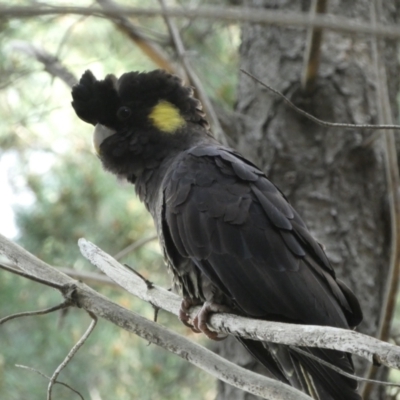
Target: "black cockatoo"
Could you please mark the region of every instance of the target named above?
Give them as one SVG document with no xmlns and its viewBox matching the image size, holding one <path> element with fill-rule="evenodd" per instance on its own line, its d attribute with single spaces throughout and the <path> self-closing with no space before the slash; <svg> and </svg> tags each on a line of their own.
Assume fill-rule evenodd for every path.
<svg viewBox="0 0 400 400">
<path fill-rule="evenodd" d="M 72 91 L 73 107 L 83 121 L 95 125 L 94 144 L 104 168 L 134 184 L 138 195 L 152 215 L 167 264 L 183 297 L 180 320 L 189 325 L 187 311 L 193 305 L 204 304 L 193 323 L 193 330 L 202 331 L 212 338 L 218 337 L 206 327 L 207 318 L 211 312 L 228 311 L 252 318 L 275 321 L 349 328 L 357 326 L 363 318 L 357 298 L 344 283 L 338 280 L 322 248 L 310 234 L 305 224 L 283 195 L 267 178 L 263 172 L 233 149 L 221 145 L 212 135 L 199 101 L 193 97 L 193 90 L 183 85 L 180 79 L 161 70 L 146 73 L 132 72 L 124 74 L 117 80 L 112 74 L 99 81 L 87 70 Z M 239 339 L 244 345 L 276 378 L 297 388 L 320 400 L 360 400 L 356 381 L 339 374 L 308 357 L 286 346 Z M 350 355 L 336 351 L 313 348 L 302 349 L 350 373 L 354 371 Z"/>
</svg>

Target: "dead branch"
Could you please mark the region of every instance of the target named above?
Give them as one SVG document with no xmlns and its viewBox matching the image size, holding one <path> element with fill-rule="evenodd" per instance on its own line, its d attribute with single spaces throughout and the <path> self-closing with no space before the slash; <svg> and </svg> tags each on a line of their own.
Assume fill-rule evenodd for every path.
<svg viewBox="0 0 400 400">
<path fill-rule="evenodd" d="M 67 308 L 71 306 L 71 302 L 68 300 L 66 300 L 62 302 L 62 303 L 52 307 L 41 310 L 31 311 L 27 312 L 23 312 L 10 315 L 1 319 L 0 320 L 0 325 L 4 324 L 5 323 L 10 320 L 17 318 L 28 316 L 44 315 L 55 311 Z"/>
<path fill-rule="evenodd" d="M 318 28 L 351 34 L 372 34 L 378 37 L 395 38 L 400 38 L 400 29 L 397 25 L 379 24 L 373 26 L 368 22 L 361 22 L 353 19 L 329 15 L 319 15 L 311 16 L 307 13 L 258 9 L 253 9 L 242 7 L 225 7 L 209 6 L 194 8 L 184 8 L 170 7 L 166 10 L 123 6 L 116 6 L 105 9 L 84 7 L 35 5 L 31 6 L 10 6 L 0 3 L 0 18 L 31 18 L 36 16 L 72 14 L 111 18 L 124 16 L 147 17 L 170 16 L 168 17 L 192 19 L 201 18 L 221 21 L 229 23 L 246 23 L 285 26 L 304 28 Z"/>
<path fill-rule="evenodd" d="M 63 285 L 62 294 L 74 304 L 97 316 L 105 319 L 129 331 L 178 355 L 216 377 L 259 396 L 275 399 L 307 399 L 308 397 L 294 389 L 274 380 L 246 371 L 180 336 L 142 317 L 119 306 L 80 282 L 75 281 L 44 263 L 18 246 L 0 235 L 0 251 L 15 262 L 21 269 L 28 271 L 30 275 L 36 274 L 42 279 L 48 276 L 52 283 Z M 226 333 L 232 333 L 251 339 L 297 346 L 320 347 L 349 352 L 391 367 L 400 368 L 400 348 L 398 347 L 352 331 L 329 327 L 307 326 L 252 320 L 233 315 L 217 314 L 210 318 L 210 328 Z M 182 300 L 177 295 L 153 285 L 149 286 L 138 276 L 125 268 L 88 241 L 81 239 L 79 243 L 81 250 L 88 259 L 105 271 L 111 278 L 129 291 L 137 295 L 155 306 L 177 314 Z"/>
<path fill-rule="evenodd" d="M 43 64 L 45 69 L 49 74 L 62 80 L 67 86 L 71 87 L 78 82 L 77 78 L 62 64 L 58 58 L 54 56 L 49 53 L 43 48 L 34 45 L 28 42 L 18 40 L 14 40 L 9 43 L 9 47 L 11 50 L 18 51 L 26 55 L 35 59 Z"/>
<path fill-rule="evenodd" d="M 325 348 L 347 352 L 358 355 L 372 362 L 378 362 L 389 367 L 400 369 L 400 347 L 376 339 L 354 331 L 330 327 L 290 324 L 267 321 L 253 320 L 235 315 L 219 313 L 213 315 L 210 319 L 209 326 L 212 330 L 251 339 L 296 346 L 316 347 Z M 138 275 L 134 274 L 96 246 L 84 239 L 79 239 L 79 245 L 82 253 L 91 263 L 95 265 L 130 293 L 150 303 L 154 306 L 174 314 L 178 315 L 182 298 L 156 285 L 149 287 Z M 197 308 L 192 308 L 191 317 L 196 316 Z"/>
<path fill-rule="evenodd" d="M 31 371 L 32 371 L 45 378 L 49 380 L 51 379 L 51 378 L 40 371 L 34 368 L 28 366 L 15 364 L 17 365 L 14 365 L 18 368 L 25 369 Z M 82 400 L 84 400 L 84 398 L 79 391 L 76 390 L 72 388 L 72 387 L 65 383 L 60 381 L 55 381 L 55 383 L 66 387 L 78 395 L 81 399 Z"/>
<path fill-rule="evenodd" d="M 310 397 L 295 389 L 273 379 L 259 375 L 244 369 L 228 361 L 199 345 L 157 324 L 112 302 L 86 285 L 72 279 L 48 265 L 0 234 L 0 253 L 4 254 L 14 262 L 23 270 L 44 280 L 48 279 L 52 283 L 63 285 L 62 293 L 65 298 L 69 299 L 79 307 L 128 331 L 134 333 L 148 341 L 162 347 L 195 365 L 217 378 L 227 383 L 261 397 L 273 400 L 309 400 Z"/>
<path fill-rule="evenodd" d="M 56 382 L 58 377 L 61 372 L 68 364 L 72 359 L 79 349 L 83 346 L 87 339 L 93 331 L 96 326 L 97 322 L 97 317 L 93 313 L 89 313 L 92 319 L 92 321 L 89 327 L 76 344 L 75 344 L 61 364 L 57 367 L 50 379 L 47 392 L 47 400 L 52 400 L 52 391 L 53 387 Z"/>
</svg>

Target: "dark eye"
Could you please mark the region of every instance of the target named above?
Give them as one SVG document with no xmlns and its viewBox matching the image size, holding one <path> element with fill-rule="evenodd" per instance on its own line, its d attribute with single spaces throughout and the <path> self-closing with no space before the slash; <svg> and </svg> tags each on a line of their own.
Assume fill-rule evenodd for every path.
<svg viewBox="0 0 400 400">
<path fill-rule="evenodd" d="M 123 120 L 125 120 L 131 116 L 132 112 L 130 108 L 125 106 L 118 108 L 117 115 L 118 119 Z"/>
</svg>

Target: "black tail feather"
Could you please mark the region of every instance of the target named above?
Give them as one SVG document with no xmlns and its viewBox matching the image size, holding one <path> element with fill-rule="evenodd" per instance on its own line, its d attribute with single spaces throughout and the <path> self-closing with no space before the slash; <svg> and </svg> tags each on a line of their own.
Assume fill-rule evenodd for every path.
<svg viewBox="0 0 400 400">
<path fill-rule="evenodd" d="M 317 400 L 361 400 L 361 396 L 357 392 L 357 381 L 353 379 L 346 377 L 319 362 L 284 345 L 261 342 L 238 338 L 250 353 L 268 369 L 273 377 L 306 393 Z M 353 365 L 350 357 L 347 353 L 331 350 L 315 348 L 307 348 L 301 347 L 301 349 L 349 373 L 354 373 Z"/>
</svg>

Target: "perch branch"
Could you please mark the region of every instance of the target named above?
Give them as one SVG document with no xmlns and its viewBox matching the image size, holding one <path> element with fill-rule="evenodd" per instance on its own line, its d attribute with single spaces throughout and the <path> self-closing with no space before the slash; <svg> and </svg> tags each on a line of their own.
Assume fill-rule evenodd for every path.
<svg viewBox="0 0 400 400">
<path fill-rule="evenodd" d="M 62 293 L 79 307 L 111 322 L 124 329 L 137 334 L 148 341 L 156 344 L 176 354 L 218 378 L 228 383 L 257 395 L 277 399 L 304 399 L 309 398 L 296 390 L 276 381 L 250 373 L 195 344 L 183 337 L 162 327 L 157 324 L 119 306 L 85 285 L 72 279 L 49 266 L 7 239 L 0 235 L 0 251 L 31 275 L 36 273 L 42 280 L 47 278 L 54 282 L 64 285 Z M 378 362 L 391 367 L 400 368 L 400 347 L 351 331 L 328 327 L 307 326 L 251 320 L 237 316 L 224 314 L 216 314 L 210 318 L 210 327 L 225 333 L 233 333 L 250 339 L 261 340 L 290 345 L 328 348 L 357 354 L 372 361 Z M 82 252 L 92 262 L 108 273 L 111 278 L 132 293 L 136 291 L 137 295 L 155 306 L 177 314 L 180 306 L 181 299 L 170 292 L 156 287 L 148 287 L 140 277 L 132 273 L 88 241 L 81 239 L 79 243 Z M 279 393 L 279 397 L 272 397 L 272 393 Z"/>
<path fill-rule="evenodd" d="M 209 326 L 212 330 L 235 335 L 250 339 L 297 346 L 325 348 L 347 352 L 358 355 L 372 362 L 378 362 L 387 366 L 400 369 L 400 347 L 376 339 L 353 331 L 330 327 L 291 324 L 266 321 L 254 320 L 234 315 L 219 313 L 211 316 Z M 178 315 L 181 302 L 181 298 L 171 292 L 156 286 L 149 288 L 141 278 L 117 262 L 109 255 L 85 239 L 79 239 L 79 245 L 82 253 L 91 263 L 95 265 L 105 273 L 113 280 L 132 294 L 150 303 L 154 306 L 174 314 Z M 196 314 L 197 308 L 193 308 L 191 314 L 193 318 Z"/>
<path fill-rule="evenodd" d="M 16 263 L 18 267 L 32 275 L 36 275 L 42 279 L 46 279 L 64 286 L 63 293 L 65 297 L 70 298 L 77 306 L 126 330 L 136 334 L 144 339 L 161 347 L 173 353 L 195 365 L 220 380 L 258 396 L 273 400 L 311 400 L 308 396 L 303 393 L 276 380 L 253 373 L 230 362 L 199 345 L 149 320 L 114 303 L 84 284 L 72 279 L 41 261 L 31 254 L 0 234 L 0 252 Z"/>
</svg>

